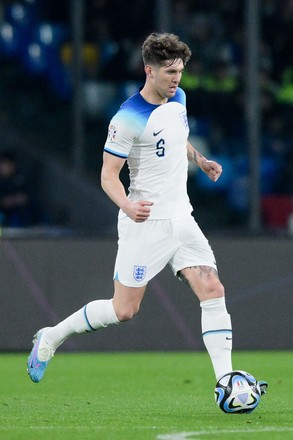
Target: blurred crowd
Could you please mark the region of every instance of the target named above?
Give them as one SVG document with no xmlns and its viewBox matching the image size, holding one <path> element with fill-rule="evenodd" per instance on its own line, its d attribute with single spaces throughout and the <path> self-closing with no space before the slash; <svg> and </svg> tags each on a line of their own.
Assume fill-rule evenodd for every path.
<svg viewBox="0 0 293 440">
<path fill-rule="evenodd" d="M 191 170 L 190 189 L 198 203 L 198 186 L 205 199 L 207 195 L 227 204 L 236 217 L 243 218 L 248 208 L 249 160 L 247 142 L 247 126 L 244 113 L 246 78 L 245 66 L 247 31 L 245 19 L 246 0 L 170 0 L 169 29 L 190 45 L 193 55 L 186 67 L 181 84 L 187 93 L 187 103 L 191 134 L 195 143 L 203 152 L 219 160 L 227 171 L 216 187 L 211 185 L 201 174 Z M 102 120 L 106 124 L 121 102 L 131 94 L 144 79 L 140 45 L 149 32 L 166 30 L 160 28 L 160 17 L 163 13 L 158 9 L 163 2 L 152 0 L 85 0 L 84 5 L 85 18 L 84 22 L 83 69 L 84 107 L 86 117 L 91 120 Z M 261 0 L 260 5 L 259 77 L 261 88 L 261 162 L 262 194 L 265 206 L 270 206 L 266 198 L 272 195 L 280 195 L 287 200 L 293 197 L 293 133 L 292 129 L 293 79 L 292 49 L 293 43 L 293 0 Z M 70 100 L 72 93 L 72 72 L 73 50 L 70 8 L 73 4 L 69 0 L 54 2 L 47 0 L 7 1 L 2 4 L 2 22 L 0 30 L 0 44 L 1 56 L 21 57 L 24 69 L 34 77 L 46 77 L 52 91 L 62 100 Z"/>
</svg>

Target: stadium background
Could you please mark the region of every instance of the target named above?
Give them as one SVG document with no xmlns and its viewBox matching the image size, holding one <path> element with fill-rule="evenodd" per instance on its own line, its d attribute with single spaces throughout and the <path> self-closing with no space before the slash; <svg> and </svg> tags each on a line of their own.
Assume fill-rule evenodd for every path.
<svg viewBox="0 0 293 440">
<path fill-rule="evenodd" d="M 250 146 L 251 121 L 247 120 L 247 42 L 250 23 L 248 8 L 252 1 L 210 0 L 105 1 L 100 0 L 53 2 L 45 0 L 2 1 L 0 8 L 0 151 L 10 150 L 15 152 L 43 215 L 27 228 L 2 227 L 1 260 L 1 329 L 0 350 L 28 350 L 32 333 L 38 328 L 62 318 L 88 300 L 112 295 L 112 269 L 116 246 L 116 209 L 99 188 L 99 176 L 103 147 L 109 120 L 120 104 L 144 80 L 140 56 L 140 43 L 151 30 L 173 31 L 192 46 L 193 56 L 181 82 L 187 93 L 191 135 L 198 148 L 223 163 L 224 175 L 215 186 L 194 169 L 190 169 L 189 190 L 199 224 L 209 236 L 217 257 L 221 276 L 228 290 L 228 304 L 235 321 L 235 347 L 241 349 L 292 348 L 292 242 L 293 183 L 292 108 L 293 99 L 292 34 L 293 3 L 289 0 L 266 0 L 256 2 L 259 28 L 257 78 L 259 98 L 255 103 L 260 122 L 256 136 L 257 144 Z M 152 284 L 139 317 L 125 326 L 109 329 L 99 335 L 76 338 L 64 348 L 98 350 L 141 349 L 201 349 L 198 308 L 183 283 L 172 284 L 172 275 L 166 270 Z M 259 175 L 251 175 L 252 159 L 258 164 Z M 259 210 L 259 222 L 251 223 L 251 217 Z M 257 177 L 255 191 L 251 192 L 251 181 Z M 15 324 L 14 332 L 9 329 L 11 321 Z M 123 178 L 127 185 L 126 172 Z"/>
</svg>

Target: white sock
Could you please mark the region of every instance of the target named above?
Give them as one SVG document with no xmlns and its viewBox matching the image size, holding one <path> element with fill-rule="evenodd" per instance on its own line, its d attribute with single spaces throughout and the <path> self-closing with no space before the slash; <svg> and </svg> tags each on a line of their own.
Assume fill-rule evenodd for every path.
<svg viewBox="0 0 293 440">
<path fill-rule="evenodd" d="M 90 302 L 81 309 L 69 316 L 54 327 L 49 328 L 46 332 L 45 338 L 47 343 L 55 349 L 65 341 L 70 336 L 76 333 L 90 332 L 102 327 L 106 327 L 111 324 L 117 324 L 120 322 L 117 317 L 113 305 L 112 299 L 110 300 L 98 300 Z"/>
<path fill-rule="evenodd" d="M 216 378 L 218 378 L 227 373 L 232 371 L 232 328 L 230 316 L 227 311 L 224 297 L 201 301 L 200 305 L 202 309 L 202 330 L 203 340 L 212 362 Z"/>
</svg>

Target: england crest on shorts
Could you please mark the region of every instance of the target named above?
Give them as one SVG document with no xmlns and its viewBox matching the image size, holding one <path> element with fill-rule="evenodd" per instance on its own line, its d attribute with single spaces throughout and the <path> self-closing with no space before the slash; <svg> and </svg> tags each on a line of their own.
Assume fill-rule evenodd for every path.
<svg viewBox="0 0 293 440">
<path fill-rule="evenodd" d="M 145 278 L 146 274 L 147 267 L 145 266 L 134 266 L 134 268 L 133 275 L 135 280 L 139 282 L 140 281 L 141 281 Z"/>
</svg>

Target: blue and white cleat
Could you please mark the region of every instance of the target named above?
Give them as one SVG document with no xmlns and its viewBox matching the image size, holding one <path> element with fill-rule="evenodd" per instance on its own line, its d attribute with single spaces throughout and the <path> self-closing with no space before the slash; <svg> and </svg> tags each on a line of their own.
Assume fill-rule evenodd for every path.
<svg viewBox="0 0 293 440">
<path fill-rule="evenodd" d="M 38 331 L 34 336 L 33 343 L 34 345 L 30 354 L 28 358 L 27 365 L 27 371 L 32 381 L 36 383 L 40 382 L 43 377 L 48 364 L 50 360 L 54 355 L 55 350 L 44 340 L 44 334 L 49 327 L 47 327 Z"/>
</svg>

